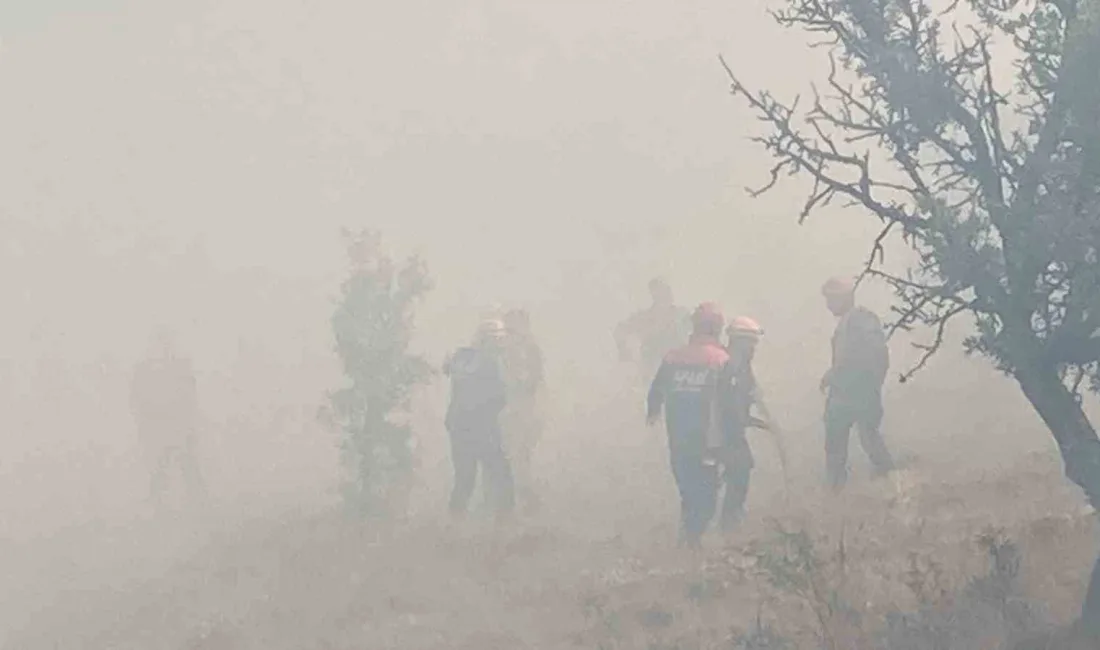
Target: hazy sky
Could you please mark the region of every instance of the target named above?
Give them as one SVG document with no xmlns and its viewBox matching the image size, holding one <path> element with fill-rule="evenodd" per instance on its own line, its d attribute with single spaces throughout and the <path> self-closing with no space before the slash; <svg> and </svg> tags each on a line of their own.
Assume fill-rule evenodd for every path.
<svg viewBox="0 0 1100 650">
<path fill-rule="evenodd" d="M 752 202 L 742 188 L 765 179 L 770 160 L 747 139 L 759 127 L 733 97 L 715 57 L 724 52 L 745 79 L 788 94 L 804 89 L 819 58 L 811 56 L 797 35 L 786 36 L 764 15 L 765 4 L 698 0 L 689 4 L 495 1 L 365 3 L 348 0 L 198 0 L 86 5 L 41 5 L 6 37 L 0 65 L 0 212 L 14 234 L 6 243 L 9 291 L 24 297 L 26 309 L 7 328 L 30 328 L 62 355 L 95 358 L 105 350 L 134 348 L 149 320 L 183 319 L 206 331 L 206 356 L 223 354 L 243 332 L 267 329 L 274 340 L 290 346 L 292 332 L 308 328 L 314 349 L 325 350 L 327 298 L 334 292 L 343 262 L 337 230 L 340 225 L 381 227 L 396 252 L 419 251 L 427 258 L 438 285 L 420 320 L 433 353 L 466 340 L 478 311 L 495 300 L 530 304 L 550 346 L 570 355 L 610 359 L 609 326 L 645 300 L 645 283 L 654 272 L 669 275 L 684 303 L 717 298 L 732 311 L 751 311 L 779 334 L 817 346 L 792 324 L 820 335 L 831 326 L 816 292 L 823 275 L 857 269 L 871 223 L 859 215 L 827 214 L 806 229 L 794 226 L 801 185 Z M 258 305 L 248 282 L 270 282 L 280 278 L 265 308 Z"/>
<path fill-rule="evenodd" d="M 10 224 L 3 263 L 5 291 L 23 300 L 4 325 L 8 341 L 36 341 L 11 348 L 11 356 L 46 355 L 84 364 L 110 358 L 121 367 L 141 351 L 149 324 L 172 320 L 185 329 L 201 368 L 229 368 L 241 337 L 262 342 L 285 358 L 327 356 L 330 344 L 327 318 L 344 263 L 338 229 L 341 225 L 380 227 L 396 253 L 421 252 L 438 285 L 420 316 L 421 346 L 435 358 L 469 337 L 478 313 L 493 301 L 530 305 L 554 373 L 579 372 L 593 381 L 614 358 L 609 332 L 615 321 L 645 303 L 645 284 L 655 272 L 669 276 L 685 304 L 711 298 L 759 318 L 789 355 L 824 363 L 830 322 L 817 292 L 824 275 L 858 269 L 873 224 L 861 215 L 826 214 L 804 229 L 794 225 L 802 186 L 793 181 L 767 199 L 750 200 L 742 188 L 765 180 L 770 161 L 749 139 L 759 125 L 732 96 L 716 57 L 723 52 L 747 81 L 793 96 L 822 64 L 795 35 L 784 35 L 765 14 L 765 3 L 704 0 L 682 3 L 488 1 L 371 3 L 348 0 L 193 0 L 77 5 L 40 5 L 5 34 L 0 72 L 0 217 Z"/>
<path fill-rule="evenodd" d="M 801 228 L 795 224 L 805 185 L 792 179 L 768 197 L 751 201 L 743 190 L 766 179 L 771 160 L 748 139 L 760 126 L 729 90 L 716 56 L 723 52 L 746 81 L 788 98 L 805 89 L 825 63 L 797 34 L 783 34 L 766 15 L 766 2 L 738 0 L 670 2 L 489 0 L 366 2 L 359 0 L 168 0 L 120 1 L 0 0 L 0 286 L 6 309 L 0 327 L 1 449 L 24 462 L 3 479 L 15 486 L 60 470 L 101 486 L 132 445 L 122 384 L 152 325 L 170 321 L 182 328 L 216 418 L 232 419 L 236 390 L 246 385 L 259 402 L 313 406 L 336 381 L 317 370 L 331 361 L 328 316 L 344 267 L 339 226 L 379 227 L 396 253 L 421 252 L 438 285 L 421 311 L 419 347 L 435 360 L 468 339 L 480 311 L 495 301 L 530 305 L 556 390 L 589 402 L 618 387 L 603 375 L 616 367 L 610 331 L 617 320 L 645 303 L 647 282 L 656 272 L 669 276 L 682 303 L 719 299 L 731 314 L 749 312 L 766 326 L 760 373 L 795 422 L 817 422 L 819 372 L 826 366 L 832 321 L 818 292 L 825 275 L 858 270 L 875 224 L 859 211 L 833 209 Z M 281 457 L 252 454 L 247 437 L 227 428 L 225 460 L 267 469 L 296 456 L 292 442 Z M 241 349 L 253 349 L 254 377 L 231 375 Z M 37 470 L 50 453 L 86 466 Z M 85 496 L 76 479 L 66 484 L 82 513 Z M 896 344 L 896 363 L 903 367 L 912 351 Z M 955 385 L 969 381 L 965 373 L 949 374 Z M 50 386 L 70 391 L 56 400 Z"/>
</svg>

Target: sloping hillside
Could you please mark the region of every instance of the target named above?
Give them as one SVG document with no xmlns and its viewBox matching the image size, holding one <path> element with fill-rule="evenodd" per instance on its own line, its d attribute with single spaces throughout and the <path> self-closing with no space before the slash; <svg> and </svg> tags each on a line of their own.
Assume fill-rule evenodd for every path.
<svg viewBox="0 0 1100 650">
<path fill-rule="evenodd" d="M 595 483 L 596 464 L 571 463 L 576 481 L 557 481 L 548 490 L 548 510 L 513 526 L 501 529 L 476 516 L 456 526 L 425 510 L 406 523 L 385 528 L 348 521 L 336 510 L 258 513 L 241 525 L 173 519 L 171 525 L 149 521 L 106 544 L 121 558 L 132 544 L 131 575 L 99 573 L 98 587 L 88 577 L 95 553 L 72 559 L 87 563 L 84 583 L 59 593 L 9 636 L 6 648 L 41 648 L 197 649 L 406 648 L 510 649 L 517 648 L 731 648 L 740 633 L 743 647 L 763 647 L 768 629 L 799 647 L 815 647 L 823 633 L 879 639 L 891 614 L 921 610 L 920 583 L 928 592 L 926 607 L 964 604 L 967 584 L 989 572 L 987 552 L 978 537 L 992 525 L 1018 546 L 1022 569 L 1010 597 L 1028 603 L 1030 626 L 1070 619 L 1081 597 L 1094 551 L 1094 525 L 1050 458 L 1038 454 L 982 476 L 918 462 L 893 484 L 860 480 L 841 501 L 823 497 L 806 480 L 788 505 L 766 467 L 745 530 L 728 540 L 711 539 L 709 548 L 697 558 L 674 548 L 673 505 L 656 444 L 622 451 L 624 463 L 605 466 L 603 481 Z M 820 566 L 804 568 L 823 592 L 809 598 L 796 587 L 775 585 L 767 561 L 792 550 L 776 537 L 778 528 L 810 533 Z M 828 595 L 850 608 L 852 630 L 825 631 L 813 601 Z M 973 614 L 950 619 L 952 626 L 980 628 L 984 647 L 996 647 L 1006 634 L 1001 622 Z M 176 546 L 151 559 L 157 537 Z M 183 532 L 203 528 L 203 536 L 187 542 Z"/>
</svg>

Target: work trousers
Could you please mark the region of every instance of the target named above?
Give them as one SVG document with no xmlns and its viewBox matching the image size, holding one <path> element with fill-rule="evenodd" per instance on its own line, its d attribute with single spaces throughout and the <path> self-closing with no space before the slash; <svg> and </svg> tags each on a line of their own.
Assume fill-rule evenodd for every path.
<svg viewBox="0 0 1100 650">
<path fill-rule="evenodd" d="M 505 452 L 511 464 L 516 494 L 526 507 L 533 508 L 538 506 L 539 502 L 532 470 L 532 456 L 541 436 L 542 428 L 535 401 L 532 397 L 523 397 L 512 400 L 502 414 L 501 419 Z"/>
<path fill-rule="evenodd" d="M 894 470 L 894 462 L 881 433 L 883 414 L 881 390 L 876 388 L 857 391 L 843 392 L 831 391 L 827 400 L 824 421 L 827 483 L 834 489 L 841 489 L 847 483 L 850 432 L 853 426 L 857 427 L 862 448 L 870 460 L 877 475 L 882 475 Z"/>
<path fill-rule="evenodd" d="M 740 522 L 748 492 L 753 461 L 750 448 L 744 436 L 735 437 L 722 449 L 708 450 L 703 447 L 703 434 L 696 432 L 676 432 L 669 435 L 670 464 L 680 497 L 680 527 L 681 541 L 690 546 L 698 546 L 717 509 L 720 490 L 724 489 L 720 521 L 724 530 L 731 530 Z"/>
<path fill-rule="evenodd" d="M 749 490 L 751 475 L 754 464 L 752 452 L 744 433 L 730 437 L 725 447 L 715 452 L 716 459 L 719 461 L 722 481 L 718 488 L 724 488 L 719 520 L 719 524 L 724 533 L 735 529 L 744 516 L 744 510 Z"/>
<path fill-rule="evenodd" d="M 150 490 L 152 498 L 158 503 L 162 503 L 168 490 L 172 470 L 178 467 L 188 496 L 193 499 L 200 499 L 206 497 L 206 487 L 198 464 L 196 436 L 192 433 L 180 434 L 182 440 L 177 443 L 160 441 L 157 437 L 164 432 L 158 431 L 154 433 L 146 432 L 146 439 L 158 440 L 149 444 L 148 452 L 150 456 Z"/>
<path fill-rule="evenodd" d="M 459 426 L 450 429 L 451 451 L 454 473 L 454 484 L 449 504 L 452 515 L 465 513 L 476 485 L 479 468 L 486 485 L 486 490 L 498 515 L 512 512 L 515 506 L 514 481 L 509 459 L 503 448 L 501 430 L 496 424 L 485 424 L 479 427 Z"/>
<path fill-rule="evenodd" d="M 670 435 L 670 464 L 680 498 L 680 536 L 681 542 L 693 547 L 699 545 L 701 538 L 714 511 L 716 494 L 715 465 L 708 464 L 701 445 L 689 444 Z"/>
</svg>

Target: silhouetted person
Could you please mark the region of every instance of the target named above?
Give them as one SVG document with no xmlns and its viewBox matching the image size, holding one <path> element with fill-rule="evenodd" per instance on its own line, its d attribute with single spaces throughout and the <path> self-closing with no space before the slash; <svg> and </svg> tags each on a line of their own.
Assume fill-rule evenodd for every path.
<svg viewBox="0 0 1100 650">
<path fill-rule="evenodd" d="M 528 311 L 515 308 L 504 315 L 505 336 L 503 350 L 503 367 L 507 390 L 507 402 L 501 417 L 506 452 L 512 465 L 517 494 L 524 506 L 529 509 L 538 509 L 540 502 L 535 487 L 531 466 L 533 453 L 541 437 L 543 426 L 538 402 L 544 385 L 543 357 L 542 352 L 531 331 Z"/>
<path fill-rule="evenodd" d="M 824 420 L 827 480 L 832 489 L 841 489 L 847 481 L 850 431 L 854 425 L 858 430 L 862 447 L 873 464 L 876 474 L 883 475 L 894 469 L 894 463 L 882 437 L 880 429 L 883 417 L 882 388 L 889 366 L 889 351 L 881 322 L 873 312 L 854 303 L 855 283 L 847 278 L 832 278 L 822 288 L 828 310 L 839 318 L 832 340 L 832 365 L 822 379 L 820 387 L 827 395 Z"/>
<path fill-rule="evenodd" d="M 714 304 L 704 303 L 697 308 L 692 317 L 693 331 L 689 341 L 666 354 L 657 371 L 650 388 L 647 404 L 647 423 L 654 425 L 664 410 L 669 449 L 670 465 L 681 500 L 680 542 L 692 548 L 697 548 L 714 512 L 717 489 L 714 464 L 708 454 L 716 437 L 715 430 L 720 424 L 717 417 L 716 402 L 719 376 L 729 359 L 729 355 L 719 340 L 725 319 Z"/>
<path fill-rule="evenodd" d="M 726 348 L 730 358 L 720 372 L 718 382 L 719 446 L 711 451 L 721 471 L 719 488 L 724 487 L 719 521 L 722 532 L 732 532 L 743 519 L 754 461 L 752 451 L 747 439 L 747 430 L 751 427 L 766 428 L 767 424 L 752 415 L 752 408 L 757 398 L 757 386 L 753 366 L 756 348 L 764 331 L 755 320 L 743 315 L 731 320 L 727 330 L 728 340 Z"/>
<path fill-rule="evenodd" d="M 176 467 L 181 474 L 190 497 L 205 497 L 205 489 L 199 468 L 197 454 L 197 433 L 199 414 L 196 380 L 190 360 L 178 353 L 171 333 L 162 330 L 153 339 L 149 355 L 135 367 L 131 385 L 131 409 L 151 470 L 151 495 L 159 503 L 163 500 L 171 470 Z"/>
<path fill-rule="evenodd" d="M 500 364 L 500 353 L 504 335 L 504 326 L 500 321 L 490 320 L 482 323 L 471 346 L 458 349 L 445 365 L 444 372 L 451 378 L 451 396 L 446 416 L 445 425 L 450 435 L 452 460 L 454 467 L 454 484 L 449 506 L 452 515 L 464 515 L 475 487 L 479 467 L 487 483 L 487 492 L 492 498 L 498 516 L 512 514 L 515 503 L 513 477 L 509 461 L 504 449 L 499 418 L 506 403 L 507 390 Z"/>
<path fill-rule="evenodd" d="M 636 312 L 618 325 L 615 331 L 615 339 L 621 361 L 638 361 L 640 376 L 643 382 L 649 382 L 659 366 L 665 353 L 686 343 L 691 327 L 689 314 L 675 304 L 671 288 L 663 279 L 655 278 L 648 285 L 652 303 L 647 308 Z"/>
</svg>

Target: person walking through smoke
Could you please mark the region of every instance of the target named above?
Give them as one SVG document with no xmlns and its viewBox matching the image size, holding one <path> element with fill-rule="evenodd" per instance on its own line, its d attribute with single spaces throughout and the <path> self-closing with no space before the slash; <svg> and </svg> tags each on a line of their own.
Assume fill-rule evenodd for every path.
<svg viewBox="0 0 1100 650">
<path fill-rule="evenodd" d="M 684 344 L 689 334 L 690 320 L 689 315 L 675 304 L 671 287 L 662 278 L 654 278 L 649 282 L 650 306 L 633 314 L 618 325 L 615 331 L 615 339 L 620 359 L 624 361 L 637 361 L 639 370 L 639 376 L 644 384 L 648 383 L 661 362 L 663 355 L 669 350 Z"/>
<path fill-rule="evenodd" d="M 824 419 L 827 482 L 832 489 L 839 490 L 846 484 L 848 473 L 849 438 L 853 425 L 858 429 L 861 443 L 878 476 L 884 475 L 894 470 L 894 462 L 881 434 L 881 425 L 883 417 L 882 389 L 889 366 L 889 352 L 883 327 L 878 317 L 871 311 L 855 304 L 855 281 L 849 278 L 835 277 L 824 283 L 822 290 L 828 310 L 839 319 L 832 340 L 832 364 L 821 380 L 820 389 L 827 394 Z"/>
<path fill-rule="evenodd" d="M 713 428 L 717 426 L 715 411 L 719 374 L 731 357 L 719 341 L 725 319 L 714 303 L 702 303 L 692 315 L 693 331 L 687 344 L 676 348 L 666 354 L 656 373 L 649 390 L 647 406 L 647 421 L 652 427 L 664 410 L 671 468 L 680 496 L 680 543 L 697 549 L 715 508 L 716 488 L 712 463 L 708 464 L 706 452 Z"/>
<path fill-rule="evenodd" d="M 536 491 L 531 466 L 533 453 L 541 437 L 543 425 L 539 408 L 539 400 L 544 384 L 543 354 L 531 330 L 529 313 L 524 309 L 513 309 L 504 315 L 505 341 L 503 348 L 504 372 L 507 388 L 507 403 L 501 415 L 505 449 L 512 464 L 517 494 L 524 506 L 531 511 L 540 507 L 540 500 Z"/>
<path fill-rule="evenodd" d="M 161 330 L 153 337 L 147 357 L 136 365 L 131 382 L 130 399 L 132 413 L 151 468 L 150 494 L 158 504 L 162 503 L 172 468 L 179 468 L 190 498 L 205 498 L 205 486 L 200 472 L 197 454 L 197 432 L 200 415 L 195 374 L 190 360 L 178 352 L 173 335 L 168 330 Z"/>
<path fill-rule="evenodd" d="M 707 453 L 715 460 L 716 490 L 724 489 L 719 520 L 720 529 L 726 534 L 735 530 L 743 518 L 754 460 L 746 435 L 749 427 L 768 429 L 768 424 L 751 414 L 757 398 L 757 385 L 752 365 L 757 345 L 764 331 L 753 318 L 740 316 L 731 320 L 726 332 L 728 337 L 726 349 L 730 357 L 719 373 L 717 407 L 719 426 L 715 428 L 722 438 Z M 719 483 L 717 474 L 721 472 Z"/>
<path fill-rule="evenodd" d="M 454 468 L 454 484 L 448 508 L 453 516 L 462 516 L 467 512 L 469 501 L 476 485 L 479 467 L 498 517 L 506 517 L 513 512 L 515 504 L 513 474 L 503 446 L 500 416 L 507 402 L 507 389 L 501 367 L 501 352 L 506 329 L 500 320 L 486 320 L 479 326 L 472 345 L 458 350 L 444 365 L 444 371 L 451 381 L 451 394 L 444 424 L 450 436 L 452 461 Z"/>
</svg>

